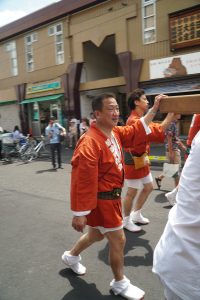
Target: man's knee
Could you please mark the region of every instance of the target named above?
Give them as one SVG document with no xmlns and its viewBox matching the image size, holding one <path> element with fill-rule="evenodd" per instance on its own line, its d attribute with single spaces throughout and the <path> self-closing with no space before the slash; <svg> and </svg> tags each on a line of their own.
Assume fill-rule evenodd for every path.
<svg viewBox="0 0 200 300">
<path fill-rule="evenodd" d="M 152 184 L 144 185 L 143 191 L 148 194 L 152 192 L 153 188 L 153 184 L 151 183 Z"/>
</svg>

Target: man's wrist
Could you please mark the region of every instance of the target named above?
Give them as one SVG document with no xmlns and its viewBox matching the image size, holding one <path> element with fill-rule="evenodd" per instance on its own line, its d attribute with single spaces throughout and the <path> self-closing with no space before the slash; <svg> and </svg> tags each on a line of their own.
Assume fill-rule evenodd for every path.
<svg viewBox="0 0 200 300">
<path fill-rule="evenodd" d="M 152 108 L 149 110 L 149 114 L 154 115 L 156 115 L 157 111 L 156 109 L 156 111 Z"/>
</svg>

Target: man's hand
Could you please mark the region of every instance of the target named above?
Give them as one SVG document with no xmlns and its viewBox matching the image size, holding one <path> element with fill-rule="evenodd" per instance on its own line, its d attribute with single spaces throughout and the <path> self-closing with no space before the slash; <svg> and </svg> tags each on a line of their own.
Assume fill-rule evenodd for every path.
<svg viewBox="0 0 200 300">
<path fill-rule="evenodd" d="M 152 108 L 153 110 L 157 111 L 159 107 L 161 99 L 166 98 L 169 96 L 162 94 L 160 94 L 156 96 L 154 102 L 154 104 Z"/>
<path fill-rule="evenodd" d="M 85 228 L 87 220 L 86 216 L 74 216 L 72 220 L 72 226 L 75 230 L 79 232 L 83 232 L 84 227 Z"/>
</svg>

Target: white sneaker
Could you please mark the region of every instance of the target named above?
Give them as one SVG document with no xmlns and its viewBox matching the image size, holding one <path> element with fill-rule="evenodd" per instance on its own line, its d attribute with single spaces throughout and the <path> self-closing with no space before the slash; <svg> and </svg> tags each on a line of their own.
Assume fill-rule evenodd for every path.
<svg viewBox="0 0 200 300">
<path fill-rule="evenodd" d="M 142 216 L 141 211 L 142 210 L 137 210 L 139 211 L 132 211 L 131 214 L 132 221 L 135 223 L 139 223 L 144 225 L 149 223 L 150 222 L 148 218 Z"/>
<path fill-rule="evenodd" d="M 129 280 L 125 277 L 124 278 L 124 279 L 120 281 L 118 281 L 112 280 L 110 284 L 111 289 L 115 295 L 119 295 L 127 299 L 132 300 L 140 300 L 144 299 L 145 292 L 139 288 L 131 284 Z"/>
<path fill-rule="evenodd" d="M 74 256 L 70 255 L 70 251 L 65 251 L 62 256 L 62 261 L 75 273 L 79 275 L 84 275 L 86 272 L 86 267 L 84 266 L 80 263 L 81 259 L 81 256 Z"/>
<path fill-rule="evenodd" d="M 176 201 L 176 199 L 177 189 L 176 189 L 172 190 L 172 191 L 165 194 L 165 196 L 169 202 L 170 205 L 173 206 L 175 205 Z"/>
<path fill-rule="evenodd" d="M 133 223 L 130 217 L 130 216 L 126 217 L 125 217 L 123 221 L 123 227 L 127 230 L 133 232 L 138 232 L 142 230 L 143 229 L 139 226 Z"/>
</svg>

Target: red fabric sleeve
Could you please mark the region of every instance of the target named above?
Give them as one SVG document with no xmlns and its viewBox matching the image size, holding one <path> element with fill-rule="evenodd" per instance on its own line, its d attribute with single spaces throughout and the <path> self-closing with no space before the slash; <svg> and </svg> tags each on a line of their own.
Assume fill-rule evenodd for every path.
<svg viewBox="0 0 200 300">
<path fill-rule="evenodd" d="M 100 150 L 97 143 L 93 139 L 89 138 L 85 138 L 84 140 L 76 149 L 72 159 L 72 163 L 71 186 L 71 209 L 74 211 L 84 211 L 91 210 L 95 208 L 97 204 L 98 177 L 98 162 L 101 149 Z"/>
</svg>

